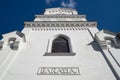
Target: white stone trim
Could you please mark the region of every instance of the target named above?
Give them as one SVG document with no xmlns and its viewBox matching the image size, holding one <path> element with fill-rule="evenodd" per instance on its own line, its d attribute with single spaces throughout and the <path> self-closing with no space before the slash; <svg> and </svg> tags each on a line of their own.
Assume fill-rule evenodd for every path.
<svg viewBox="0 0 120 80">
<path fill-rule="evenodd" d="M 107 46 L 109 43 L 108 44 L 106 40 L 109 40 L 114 43 L 115 47 L 114 45 L 115 48 L 120 48 L 120 42 L 118 42 L 116 38 L 116 34 L 109 31 L 103 30 L 101 30 L 101 31 L 95 34 L 95 39 L 99 45 L 103 50 L 107 50 L 108 48 L 108 46 Z"/>
<path fill-rule="evenodd" d="M 62 21 L 58 22 L 60 21 L 50 21 L 52 22 L 48 21 L 42 21 L 40 22 L 24 22 L 26 28 L 27 27 L 97 27 L 97 22 L 88 22 L 74 21 L 64 21 L 66 22 Z"/>
</svg>

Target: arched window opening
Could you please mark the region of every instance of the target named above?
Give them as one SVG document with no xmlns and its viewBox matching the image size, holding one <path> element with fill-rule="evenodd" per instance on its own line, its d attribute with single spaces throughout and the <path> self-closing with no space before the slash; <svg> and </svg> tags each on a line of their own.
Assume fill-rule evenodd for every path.
<svg viewBox="0 0 120 80">
<path fill-rule="evenodd" d="M 59 37 L 55 39 L 54 38 L 52 45 L 52 53 L 69 53 L 70 51 L 69 47 L 69 43 L 67 39 L 63 37 Z"/>
<path fill-rule="evenodd" d="M 112 46 L 113 47 L 119 48 L 120 47 L 119 42 L 115 39 L 111 37 L 105 37 L 106 42 Z M 108 43 L 108 41 L 109 41 L 109 42 Z"/>
<path fill-rule="evenodd" d="M 8 44 L 10 47 L 13 43 L 14 45 L 14 43 L 16 40 L 16 38 L 15 37 L 10 37 L 12 38 L 9 38 Z"/>
<path fill-rule="evenodd" d="M 64 35 L 61 34 L 57 35 L 50 39 L 48 41 L 47 52 L 43 55 L 46 56 L 75 56 L 75 52 L 74 54 L 71 44 L 71 42 L 70 38 L 65 35 Z"/>
</svg>

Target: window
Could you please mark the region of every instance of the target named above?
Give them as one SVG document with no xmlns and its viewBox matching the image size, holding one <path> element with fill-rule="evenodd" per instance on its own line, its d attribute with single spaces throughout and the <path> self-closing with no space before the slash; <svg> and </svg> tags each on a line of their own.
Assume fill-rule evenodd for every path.
<svg viewBox="0 0 120 80">
<path fill-rule="evenodd" d="M 17 50 L 18 48 L 19 42 L 18 40 L 17 42 L 15 37 L 10 37 L 12 38 L 9 38 L 8 44 L 12 50 Z"/>
<path fill-rule="evenodd" d="M 57 35 L 52 38 L 48 40 L 47 51 L 44 56 L 74 56 L 75 54 L 74 52 L 73 54 L 71 43 L 70 38 L 64 35 L 60 34 L 58 35 Z"/>
<path fill-rule="evenodd" d="M 68 40 L 63 37 L 60 37 L 56 38 L 54 41 L 53 39 L 52 49 L 52 53 L 69 53 L 70 52 L 69 47 Z"/>
<path fill-rule="evenodd" d="M 3 47 L 3 43 L 5 42 L 1 41 L 0 42 L 0 51 Z"/>
<path fill-rule="evenodd" d="M 10 37 L 12 38 L 9 38 L 8 44 L 10 47 L 13 43 L 14 45 L 14 43 L 16 40 L 16 38 L 15 37 Z"/>
<path fill-rule="evenodd" d="M 117 39 L 118 37 L 120 40 L 120 33 L 118 33 L 117 35 Z"/>
</svg>

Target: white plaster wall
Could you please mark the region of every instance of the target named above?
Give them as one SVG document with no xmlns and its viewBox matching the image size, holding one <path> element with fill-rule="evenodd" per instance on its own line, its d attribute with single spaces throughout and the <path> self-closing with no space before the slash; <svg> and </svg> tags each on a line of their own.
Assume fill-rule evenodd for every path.
<svg viewBox="0 0 120 80">
<path fill-rule="evenodd" d="M 116 80 L 102 55 L 100 51 L 96 51 L 92 46 L 93 45 L 98 49 L 99 49 L 97 45 L 92 41 L 94 41 L 91 35 L 88 30 L 78 30 L 72 31 L 74 30 L 64 31 L 40 31 L 32 31 L 32 29 L 31 29 L 27 37 L 27 41 L 22 48 L 21 46 L 20 50 L 17 53 L 17 55 L 11 63 L 12 64 L 8 66 L 6 72 L 2 75 L 1 80 Z M 71 43 L 73 50 L 76 54 L 75 56 L 42 56 L 46 53 L 48 42 L 48 40 L 58 34 L 62 34 L 67 36 L 71 39 Z M 66 75 L 61 76 L 55 75 L 37 75 L 37 72 L 39 67 L 79 67 L 80 71 L 80 75 L 77 75 L 73 76 L 69 75 L 65 76 Z"/>
</svg>

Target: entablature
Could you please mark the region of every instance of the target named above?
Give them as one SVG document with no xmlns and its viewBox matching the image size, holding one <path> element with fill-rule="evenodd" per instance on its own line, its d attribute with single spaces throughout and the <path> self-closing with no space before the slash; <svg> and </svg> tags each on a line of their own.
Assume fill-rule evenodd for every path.
<svg viewBox="0 0 120 80">
<path fill-rule="evenodd" d="M 26 28 L 27 27 L 97 27 L 97 22 L 88 22 L 74 21 L 37 21 L 39 22 L 35 21 L 37 22 L 24 22 Z"/>
<path fill-rule="evenodd" d="M 35 15 L 36 18 L 86 18 L 86 15 L 54 15 L 50 14 L 52 15 L 48 14 L 50 15 Z"/>
</svg>

